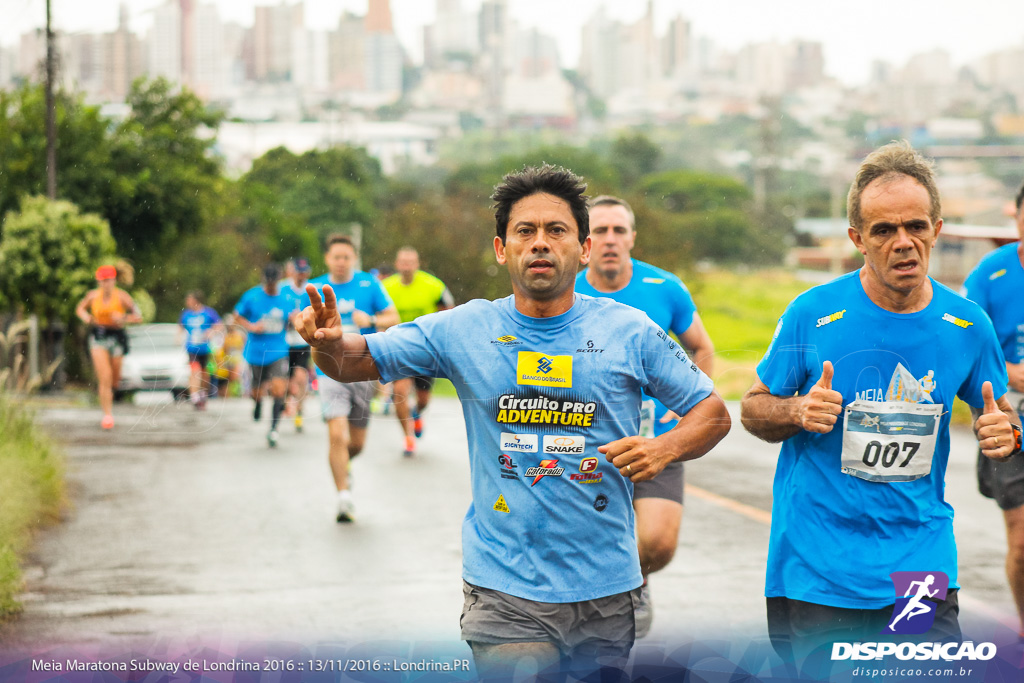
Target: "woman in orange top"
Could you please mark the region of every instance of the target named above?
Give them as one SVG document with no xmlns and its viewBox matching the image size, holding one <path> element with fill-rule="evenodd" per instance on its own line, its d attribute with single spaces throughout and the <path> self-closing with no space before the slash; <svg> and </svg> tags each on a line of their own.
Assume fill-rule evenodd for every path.
<svg viewBox="0 0 1024 683">
<path fill-rule="evenodd" d="M 99 287 L 89 291 L 76 307 L 76 314 L 85 324 L 89 325 L 88 346 L 99 384 L 99 399 L 103 414 L 101 425 L 103 429 L 113 429 L 114 419 L 112 414 L 113 390 L 120 381 L 122 359 L 128 350 L 127 335 L 124 328 L 127 323 L 137 323 L 142 321 L 137 308 L 129 294 L 116 286 L 117 269 L 110 265 L 101 267 L 95 272 Z"/>
</svg>

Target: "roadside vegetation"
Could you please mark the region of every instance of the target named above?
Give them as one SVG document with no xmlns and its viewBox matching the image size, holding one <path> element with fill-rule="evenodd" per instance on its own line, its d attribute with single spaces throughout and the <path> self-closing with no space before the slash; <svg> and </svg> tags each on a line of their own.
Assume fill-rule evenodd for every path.
<svg viewBox="0 0 1024 683">
<path fill-rule="evenodd" d="M 20 611 L 17 595 L 21 588 L 21 560 L 35 529 L 57 520 L 63 496 L 63 460 L 60 450 L 35 424 L 31 413 L 12 395 L 0 392 L 0 490 L 0 621 Z"/>
</svg>

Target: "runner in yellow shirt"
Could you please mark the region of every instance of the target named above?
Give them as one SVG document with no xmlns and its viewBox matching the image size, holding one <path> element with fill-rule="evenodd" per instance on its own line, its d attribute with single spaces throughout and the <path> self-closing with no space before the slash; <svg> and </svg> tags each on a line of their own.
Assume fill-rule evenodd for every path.
<svg viewBox="0 0 1024 683">
<path fill-rule="evenodd" d="M 441 280 L 419 269 L 419 256 L 417 250 L 409 245 L 398 249 L 395 262 L 396 273 L 381 282 L 397 308 L 402 323 L 410 322 L 424 315 L 451 308 L 454 304 L 453 296 Z M 405 436 L 404 456 L 411 457 L 415 453 L 416 439 L 422 435 L 423 429 L 422 415 L 429 402 L 434 378 L 418 376 L 394 381 L 394 407 Z M 411 397 L 413 386 L 416 390 L 416 407 L 410 411 Z"/>
</svg>

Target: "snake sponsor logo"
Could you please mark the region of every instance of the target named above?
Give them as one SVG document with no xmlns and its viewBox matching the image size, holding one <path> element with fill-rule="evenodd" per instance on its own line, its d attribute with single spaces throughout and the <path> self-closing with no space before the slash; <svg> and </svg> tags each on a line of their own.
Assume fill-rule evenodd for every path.
<svg viewBox="0 0 1024 683">
<path fill-rule="evenodd" d="M 531 487 L 536 485 L 542 478 L 547 476 L 560 477 L 564 474 L 564 468 L 558 466 L 558 459 L 551 459 L 547 460 L 542 460 L 538 466 L 529 467 L 525 473 L 526 477 L 534 477 Z"/>
<path fill-rule="evenodd" d="M 502 451 L 525 452 L 537 452 L 538 448 L 538 436 L 534 434 L 519 434 L 515 433 L 501 432 L 500 437 L 501 441 L 500 448 Z"/>
<path fill-rule="evenodd" d="M 581 436 L 553 435 L 544 435 L 542 445 L 542 453 L 547 454 L 557 454 L 561 455 L 576 454 L 582 454 L 585 450 L 585 438 Z"/>
<path fill-rule="evenodd" d="M 550 386 L 566 388 L 572 388 L 573 360 L 572 355 L 552 355 L 536 352 L 519 351 L 518 355 L 517 372 L 517 384 L 535 386 Z"/>
</svg>

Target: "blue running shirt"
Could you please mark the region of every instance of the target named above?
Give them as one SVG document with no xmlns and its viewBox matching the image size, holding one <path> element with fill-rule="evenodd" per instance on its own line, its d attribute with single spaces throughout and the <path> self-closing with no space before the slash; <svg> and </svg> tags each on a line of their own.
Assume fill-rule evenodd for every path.
<svg viewBox="0 0 1024 683">
<path fill-rule="evenodd" d="M 986 255 L 968 277 L 965 283 L 965 296 L 982 307 L 991 318 L 1006 361 L 1015 364 L 1024 363 L 1024 272 L 1018 251 L 1019 243 L 1011 243 L 995 250 Z"/>
<path fill-rule="evenodd" d="M 633 272 L 630 281 L 624 288 L 614 292 L 603 292 L 596 289 L 586 280 L 588 269 L 580 272 L 576 279 L 575 292 L 596 297 L 606 297 L 643 311 L 663 330 L 673 333 L 678 337 L 686 332 L 692 324 L 696 307 L 688 290 L 678 277 L 668 272 L 632 258 Z M 660 422 L 666 411 L 664 404 L 654 398 L 654 433 L 659 436 L 675 427 L 676 421 Z"/>
<path fill-rule="evenodd" d="M 516 311 L 512 296 L 495 301 L 476 300 L 447 311 L 427 315 L 365 338 L 384 382 L 414 375 L 444 377 L 453 381 L 461 400 L 467 429 L 473 499 L 463 523 L 463 576 L 467 582 L 534 601 L 562 603 L 594 599 L 635 589 L 642 581 L 636 547 L 631 484 L 597 450 L 598 446 L 638 433 L 641 390 L 647 390 L 681 415 L 712 393 L 712 383 L 673 341 L 641 312 L 606 299 L 578 295 L 570 311 L 551 318 L 532 318 Z"/>
<path fill-rule="evenodd" d="M 204 335 L 214 326 L 222 321 L 214 309 L 205 305 L 202 310 L 198 312 L 188 308 L 184 309 L 179 319 L 179 323 L 186 331 L 185 349 L 188 353 L 197 354 L 210 354 L 209 340 Z"/>
<path fill-rule="evenodd" d="M 376 331 L 374 327 L 359 328 L 355 327 L 352 314 L 357 309 L 369 315 L 376 315 L 393 306 L 391 299 L 379 281 L 369 273 L 355 270 L 351 279 L 344 283 L 336 283 L 326 274 L 310 280 L 308 284 L 313 284 L 322 298 L 324 285 L 330 285 L 337 298 L 337 305 L 343 331 L 347 333 L 357 332 L 365 335 Z M 302 309 L 310 305 L 309 295 L 303 291 L 299 304 Z M 321 376 L 325 373 L 318 366 L 314 365 L 316 373 Z"/>
<path fill-rule="evenodd" d="M 895 602 L 891 571 L 945 571 L 953 588 L 957 587 L 957 557 L 952 525 L 953 509 L 944 499 L 944 478 L 949 452 L 949 412 L 956 395 L 972 406 L 983 406 L 982 383 L 990 380 L 997 397 L 1006 391 L 1007 375 L 992 326 L 981 308 L 933 280 L 933 298 L 924 310 L 906 315 L 886 311 L 868 299 L 856 271 L 798 296 L 781 317 L 773 340 L 757 369 L 758 377 L 777 396 L 805 395 L 820 378 L 825 359 L 834 363 L 833 389 L 842 394 L 844 406 L 857 399 L 869 401 L 906 400 L 942 405 L 930 473 L 913 481 L 870 481 L 841 472 L 844 421 L 842 414 L 829 435 L 801 431 L 783 442 L 776 470 L 765 594 L 843 608 L 879 609 Z M 851 430 L 867 423 L 873 429 L 878 422 L 850 423 Z"/>
<path fill-rule="evenodd" d="M 298 307 L 298 299 L 288 290 L 278 288 L 278 294 L 272 296 L 266 293 L 262 286 L 256 286 L 246 291 L 236 305 L 235 312 L 252 323 L 263 322 L 265 332 L 259 333 L 248 332 L 243 356 L 248 365 L 262 366 L 267 365 L 288 355 L 288 346 L 285 337 L 289 314 Z"/>
</svg>

